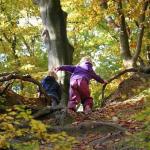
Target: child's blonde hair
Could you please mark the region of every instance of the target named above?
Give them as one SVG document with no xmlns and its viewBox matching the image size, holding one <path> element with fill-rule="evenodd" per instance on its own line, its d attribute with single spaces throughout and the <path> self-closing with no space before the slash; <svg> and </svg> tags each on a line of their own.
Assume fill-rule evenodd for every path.
<svg viewBox="0 0 150 150">
<path fill-rule="evenodd" d="M 87 61 L 90 61 L 88 62 L 92 63 L 92 61 L 90 57 L 88 56 L 83 57 L 80 61 L 80 63 Z"/>
<path fill-rule="evenodd" d="M 50 70 L 50 72 L 49 70 L 47 75 L 50 76 L 54 77 L 56 81 L 57 79 L 58 81 L 58 77 L 57 74 L 53 71 Z"/>
</svg>

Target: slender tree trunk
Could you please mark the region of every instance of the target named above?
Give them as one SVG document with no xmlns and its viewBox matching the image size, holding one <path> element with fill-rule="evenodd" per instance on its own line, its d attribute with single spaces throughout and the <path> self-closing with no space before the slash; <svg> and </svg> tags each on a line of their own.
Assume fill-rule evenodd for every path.
<svg viewBox="0 0 150 150">
<path fill-rule="evenodd" d="M 139 30 L 138 34 L 137 39 L 136 51 L 133 57 L 133 66 L 136 66 L 136 63 L 141 52 L 142 45 L 142 41 L 144 34 L 144 30 L 145 26 L 144 28 L 145 14 L 146 9 L 147 11 L 148 3 L 150 2 L 146 1 L 145 1 L 143 5 L 142 13 L 140 17 L 139 24 L 140 22 L 139 26 Z"/>
<path fill-rule="evenodd" d="M 43 34 L 42 34 L 44 38 L 45 44 L 48 50 L 48 69 L 50 70 L 60 65 L 67 64 L 72 64 L 72 60 L 73 48 L 69 43 L 67 38 L 66 29 L 66 23 L 67 13 L 64 12 L 61 8 L 60 0 L 38 0 L 40 8 L 41 16 L 43 22 L 44 28 Z M 63 86 L 63 90 L 64 95 L 62 97 L 62 102 L 65 103 L 67 102 L 67 98 L 68 92 L 67 94 L 68 88 L 68 75 L 66 74 L 60 73 L 59 75 L 59 79 L 61 82 Z"/>
<path fill-rule="evenodd" d="M 118 14 L 120 17 L 120 43 L 121 55 L 123 59 L 124 63 L 128 63 L 124 65 L 129 65 L 128 62 L 130 61 L 132 57 L 130 52 L 128 36 L 126 26 L 125 18 L 122 8 L 122 1 L 120 0 L 117 2 L 117 8 Z"/>
</svg>

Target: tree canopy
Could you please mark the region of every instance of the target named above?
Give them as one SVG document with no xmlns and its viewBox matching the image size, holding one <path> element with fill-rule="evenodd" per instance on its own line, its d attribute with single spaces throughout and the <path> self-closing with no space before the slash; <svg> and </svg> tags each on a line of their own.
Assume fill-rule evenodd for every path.
<svg viewBox="0 0 150 150">
<path fill-rule="evenodd" d="M 88 129 L 90 125 L 83 122 L 86 120 L 93 121 L 99 119 L 97 113 L 103 116 L 107 120 L 117 122 L 118 124 L 131 130 L 133 129 L 129 124 L 138 127 L 140 121 L 146 120 L 144 124 L 145 130 L 139 133 L 139 139 L 133 136 L 136 141 L 143 140 L 143 147 L 149 148 L 149 144 L 145 143 L 146 140 L 149 141 L 148 133 L 149 127 L 147 126 L 150 122 L 149 118 L 145 114 L 149 114 L 149 108 L 144 109 L 143 112 L 134 117 L 138 122 L 131 122 L 126 110 L 134 107 L 135 109 L 132 115 L 137 112 L 136 109 L 141 111 L 140 107 L 149 106 L 149 84 L 150 62 L 150 0 L 48 0 L 1 0 L 0 3 L 0 89 L 0 122 L 3 122 L 0 126 L 0 148 L 9 148 L 14 137 L 20 137 L 31 132 L 31 137 L 27 137 L 28 140 L 32 139 L 33 145 L 39 149 L 39 145 L 37 141 L 44 141 L 46 143 L 52 142 L 56 150 L 65 144 L 65 148 L 71 149 L 71 144 L 75 144 L 77 140 L 63 132 L 58 134 L 49 134 L 45 125 L 31 117 L 31 109 L 36 110 L 31 107 L 34 100 L 39 100 L 36 87 L 40 85 L 39 81 L 46 75 L 48 70 L 62 64 L 77 64 L 83 56 L 91 56 L 95 72 L 108 81 L 107 90 L 105 90 L 106 86 L 99 85 L 93 80 L 90 85 L 91 93 L 94 98 L 95 108 L 100 108 L 101 100 L 110 102 L 120 100 L 120 101 L 129 100 L 127 104 L 123 103 L 115 104 L 111 106 L 107 106 L 94 113 L 92 117 L 87 118 L 81 114 L 75 118 L 75 121 L 81 121 L 81 127 L 85 125 Z M 17 99 L 21 99 L 25 97 L 19 104 L 29 104 L 30 111 L 27 106 L 12 106 L 8 109 L 5 109 L 6 103 L 5 98 L 11 99 L 12 103 Z M 124 129 L 113 124 L 98 122 L 98 124 L 91 124 L 96 127 L 100 125 L 108 126 L 120 130 L 124 132 Z M 54 112 L 63 108 L 61 107 L 55 108 L 47 107 L 46 111 Z M 126 108 L 125 117 L 120 108 Z M 22 128 L 22 124 L 28 127 L 25 132 Z M 64 74 L 60 74 L 60 79 L 66 79 Z M 57 129 L 49 127 L 48 130 L 51 132 Z M 110 134 L 99 142 L 111 137 Z M 138 100 L 137 105 L 134 101 L 135 96 Z M 68 130 L 73 127 L 68 126 L 64 130 Z M 130 74 L 126 72 L 136 72 L 136 74 Z M 13 93 L 16 97 L 10 98 Z M 2 135 L 3 130 L 7 135 Z M 78 130 L 80 126 L 73 129 Z M 125 121 L 126 116 L 129 122 Z M 12 129 L 14 136 L 10 132 Z M 6 142 L 10 138 L 12 141 Z M 104 97 L 104 89 L 106 98 Z M 62 109 L 62 114 L 65 112 Z M 38 101 L 41 106 L 43 105 Z"/>
</svg>

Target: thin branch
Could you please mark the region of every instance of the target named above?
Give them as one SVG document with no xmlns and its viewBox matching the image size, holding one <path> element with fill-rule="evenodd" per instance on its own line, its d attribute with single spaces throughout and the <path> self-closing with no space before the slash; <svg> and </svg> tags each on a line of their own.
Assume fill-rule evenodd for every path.
<svg viewBox="0 0 150 150">
<path fill-rule="evenodd" d="M 6 76 L 12 74 L 17 74 L 19 72 L 11 72 L 7 73 L 9 72 L 5 72 L 0 74 L 0 78 L 4 76 Z"/>
<path fill-rule="evenodd" d="M 29 82 L 33 83 L 39 86 L 39 88 L 40 92 L 44 94 L 45 98 L 50 101 L 50 97 L 48 96 L 46 92 L 43 88 L 39 81 L 38 81 L 34 79 L 29 75 L 22 75 L 24 76 L 17 74 L 9 74 L 9 75 L 1 77 L 0 78 L 0 82 L 8 81 L 14 79 L 18 79 Z"/>
<path fill-rule="evenodd" d="M 32 52 L 32 51 L 29 45 L 23 36 L 22 37 L 23 43 L 24 43 L 27 49 L 31 56 L 33 55 Z"/>
<path fill-rule="evenodd" d="M 38 118 L 44 115 L 46 115 L 52 113 L 56 111 L 59 111 L 65 108 L 61 106 L 58 106 L 54 107 L 48 106 L 45 107 L 41 109 L 37 111 L 39 112 L 37 112 L 32 115 L 34 119 Z"/>
<path fill-rule="evenodd" d="M 0 95 L 3 95 L 5 92 L 10 86 L 11 85 L 12 85 L 14 81 L 7 83 L 5 87 L 1 92 L 0 90 Z"/>
<path fill-rule="evenodd" d="M 122 71 L 116 75 L 109 79 L 107 84 L 104 84 L 102 88 L 102 99 L 101 106 L 102 108 L 105 104 L 105 99 L 104 92 L 107 85 L 109 83 L 113 81 L 113 80 L 118 78 L 122 75 L 128 72 L 138 72 L 139 70 L 135 68 L 129 68 L 131 69 L 127 69 Z"/>
<path fill-rule="evenodd" d="M 5 39 L 6 39 L 8 43 L 12 43 L 12 39 L 10 37 L 10 40 L 4 32 L 3 35 Z"/>
</svg>

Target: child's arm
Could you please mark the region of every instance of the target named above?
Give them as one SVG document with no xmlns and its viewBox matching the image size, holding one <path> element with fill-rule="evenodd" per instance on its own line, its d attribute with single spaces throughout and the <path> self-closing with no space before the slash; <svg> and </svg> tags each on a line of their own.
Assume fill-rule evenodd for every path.
<svg viewBox="0 0 150 150">
<path fill-rule="evenodd" d="M 71 73 L 73 73 L 75 68 L 76 68 L 76 66 L 68 65 L 63 65 L 54 69 L 57 71 L 67 71 Z"/>
<path fill-rule="evenodd" d="M 92 70 L 91 73 L 91 74 L 93 78 L 94 79 L 98 82 L 103 83 L 103 84 L 107 83 L 107 81 L 103 79 Z"/>
<path fill-rule="evenodd" d="M 93 74 L 93 77 L 96 81 L 104 84 L 105 83 L 107 83 L 107 81 L 103 79 L 99 76 L 95 74 Z"/>
<path fill-rule="evenodd" d="M 93 65 L 91 63 L 87 63 L 88 70 L 93 79 L 97 80 L 96 81 L 104 84 L 108 82 L 107 81 L 102 79 L 100 76 L 95 73 L 93 69 Z"/>
</svg>

